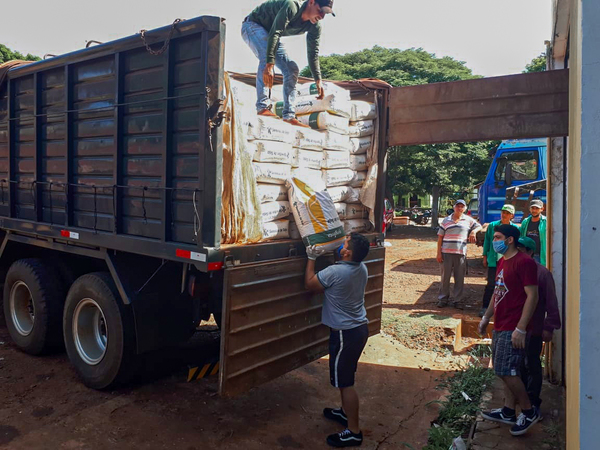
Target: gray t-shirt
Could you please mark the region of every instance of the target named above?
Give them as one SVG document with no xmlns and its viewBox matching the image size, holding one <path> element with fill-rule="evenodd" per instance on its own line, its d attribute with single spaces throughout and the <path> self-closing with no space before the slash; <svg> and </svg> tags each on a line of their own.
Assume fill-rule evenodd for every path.
<svg viewBox="0 0 600 450">
<path fill-rule="evenodd" d="M 325 289 L 324 293 L 325 297 L 322 313 L 322 324 L 337 330 L 347 330 L 368 323 L 366 313 L 364 296 L 368 277 L 368 271 L 365 264 L 346 261 L 339 261 L 334 264 L 322 270 L 317 273 L 318 279 Z"/>
</svg>

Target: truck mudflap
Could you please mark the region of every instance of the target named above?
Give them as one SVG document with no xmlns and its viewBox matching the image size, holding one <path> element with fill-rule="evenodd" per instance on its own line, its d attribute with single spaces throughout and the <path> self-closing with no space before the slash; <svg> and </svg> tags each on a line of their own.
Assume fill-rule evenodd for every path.
<svg viewBox="0 0 600 450">
<path fill-rule="evenodd" d="M 320 322 L 324 294 L 313 294 L 304 289 L 304 280 L 306 261 L 305 256 L 281 260 L 243 265 L 225 269 L 219 381 L 219 393 L 224 396 L 235 396 L 322 357 L 328 353 L 329 329 Z M 385 250 L 381 247 L 373 247 L 365 261 L 369 274 L 365 297 L 370 335 L 378 334 L 380 330 L 383 293 L 383 283 L 385 260 Z M 334 262 L 332 258 L 320 258 L 317 262 L 317 271 Z"/>
</svg>

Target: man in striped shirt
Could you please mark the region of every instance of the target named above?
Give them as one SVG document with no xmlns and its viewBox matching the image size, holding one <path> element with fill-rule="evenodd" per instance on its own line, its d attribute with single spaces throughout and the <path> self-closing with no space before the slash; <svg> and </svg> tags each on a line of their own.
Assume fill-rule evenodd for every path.
<svg viewBox="0 0 600 450">
<path fill-rule="evenodd" d="M 450 297 L 450 276 L 454 275 L 453 307 L 462 309 L 461 303 L 463 296 L 464 279 L 466 271 L 466 264 L 467 242 L 475 243 L 477 231 L 481 228 L 480 224 L 472 218 L 464 214 L 467 203 L 463 200 L 457 200 L 454 206 L 454 212 L 443 220 L 438 232 L 437 259 L 441 268 L 441 284 L 438 297 L 438 307 L 444 307 L 448 305 Z"/>
</svg>

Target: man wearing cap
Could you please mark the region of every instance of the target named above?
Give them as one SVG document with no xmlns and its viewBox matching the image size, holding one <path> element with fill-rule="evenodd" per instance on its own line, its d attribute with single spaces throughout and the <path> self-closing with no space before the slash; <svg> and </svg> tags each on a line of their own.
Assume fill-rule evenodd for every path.
<svg viewBox="0 0 600 450">
<path fill-rule="evenodd" d="M 537 266 L 532 259 L 517 250 L 516 245 L 521 233 L 516 226 L 502 224 L 495 227 L 493 242 L 494 250 L 504 256 L 498 262 L 495 290 L 491 302 L 478 327 L 480 334 L 484 335 L 492 316 L 494 316 L 494 328 L 492 346 L 492 358 L 495 374 L 504 381 L 505 404 L 503 408 L 481 412 L 483 419 L 512 425 L 510 433 L 516 436 L 525 434 L 527 430 L 539 420 L 537 409 L 532 405 L 521 377 L 521 367 L 525 354 L 527 330 L 538 301 Z M 517 418 L 515 409 L 518 402 L 522 413 Z"/>
<path fill-rule="evenodd" d="M 333 0 L 268 0 L 253 10 L 242 22 L 242 37 L 259 60 L 256 82 L 257 98 L 256 106 L 259 116 L 278 117 L 270 110 L 269 99 L 269 89 L 273 87 L 275 65 L 279 68 L 283 76 L 283 91 L 284 97 L 283 120 L 293 125 L 307 127 L 296 119 L 295 114 L 296 87 L 299 71 L 298 65 L 289 58 L 280 37 L 306 34 L 308 63 L 315 81 L 318 99 L 322 99 L 324 95 L 319 62 L 319 45 L 321 33 L 321 20 L 328 14 L 333 14 Z"/>
<path fill-rule="evenodd" d="M 475 243 L 477 231 L 482 227 L 479 223 L 469 216 L 464 214 L 467 203 L 463 200 L 457 200 L 454 205 L 454 212 L 443 220 L 438 231 L 437 259 L 441 267 L 441 285 L 439 290 L 437 307 L 444 307 L 448 305 L 450 294 L 450 276 L 454 275 L 453 307 L 462 308 L 461 302 L 463 298 L 464 279 L 466 271 L 466 264 L 467 242 Z"/>
<path fill-rule="evenodd" d="M 479 315 L 482 317 L 488 306 L 494 290 L 497 261 L 501 256 L 494 251 L 492 243 L 494 234 L 495 226 L 502 224 L 509 224 L 513 225 L 512 219 L 514 218 L 515 210 L 514 206 L 506 203 L 501 210 L 501 219 L 490 223 L 486 231 L 483 248 L 483 264 L 487 269 L 487 283 L 484 291 L 482 303 L 482 308 Z"/>
<path fill-rule="evenodd" d="M 531 238 L 536 244 L 536 252 L 534 256 L 535 260 L 546 267 L 546 217 L 541 214 L 544 209 L 544 203 L 539 199 L 535 199 L 530 202 L 530 208 L 529 208 L 531 215 L 525 219 L 523 221 L 520 228 L 521 232 L 521 236 Z"/>
<path fill-rule="evenodd" d="M 538 303 L 527 330 L 528 334 L 528 339 L 525 358 L 522 367 L 521 377 L 526 386 L 531 404 L 539 410 L 542 400 L 540 399 L 543 377 L 542 367 L 540 359 L 543 342 L 551 342 L 554 330 L 561 329 L 561 322 L 554 280 L 551 272 L 543 265 L 537 262 L 538 294 Z M 517 249 L 532 258 L 536 251 L 536 243 L 531 238 L 521 237 L 517 244 Z"/>
</svg>

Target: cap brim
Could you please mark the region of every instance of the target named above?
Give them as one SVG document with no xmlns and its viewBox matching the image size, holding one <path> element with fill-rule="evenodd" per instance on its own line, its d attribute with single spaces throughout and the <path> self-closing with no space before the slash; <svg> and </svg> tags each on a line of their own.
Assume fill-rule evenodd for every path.
<svg viewBox="0 0 600 450">
<path fill-rule="evenodd" d="M 332 8 L 328 7 L 321 7 L 321 11 L 326 14 L 330 14 L 334 17 L 335 17 L 335 13 L 333 12 Z"/>
</svg>

